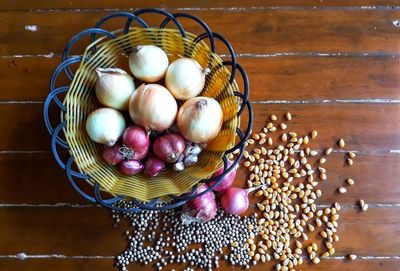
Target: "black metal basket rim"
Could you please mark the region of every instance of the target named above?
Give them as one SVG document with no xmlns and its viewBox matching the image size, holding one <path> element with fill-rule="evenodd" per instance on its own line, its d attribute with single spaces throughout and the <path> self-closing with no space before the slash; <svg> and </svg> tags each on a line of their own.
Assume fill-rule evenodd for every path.
<svg viewBox="0 0 400 271">
<path fill-rule="evenodd" d="M 119 12 L 110 14 L 102 18 L 96 23 L 94 28 L 87 29 L 75 35 L 67 45 L 63 53 L 62 62 L 55 70 L 50 81 L 50 92 L 45 101 L 44 106 L 44 119 L 46 127 L 51 137 L 51 148 L 55 159 L 58 164 L 66 173 L 68 179 L 75 190 L 83 197 L 92 202 L 117 211 L 126 212 L 138 212 L 145 209 L 150 210 L 164 210 L 176 208 L 183 205 L 188 201 L 209 192 L 222 181 L 222 180 L 231 170 L 237 166 L 243 155 L 246 141 L 249 136 L 251 131 L 253 118 L 251 104 L 249 100 L 249 83 L 247 75 L 245 71 L 241 65 L 237 63 L 236 56 L 232 47 L 229 43 L 222 35 L 212 32 L 208 26 L 201 20 L 193 15 L 182 13 L 178 13 L 172 14 L 164 10 L 156 9 L 141 9 L 132 13 L 124 12 Z M 200 183 L 209 183 L 212 181 L 216 181 L 213 185 L 209 186 L 207 190 L 197 194 L 195 192 L 197 185 L 195 185 L 189 193 L 182 196 L 170 195 L 171 202 L 161 206 L 157 205 L 159 200 L 157 198 L 145 203 L 140 202 L 135 199 L 130 199 L 135 207 L 131 208 L 122 208 L 114 205 L 114 203 L 125 198 L 122 196 L 117 196 L 107 199 L 103 199 L 99 183 L 94 183 L 94 196 L 89 195 L 80 189 L 74 178 L 87 181 L 89 177 L 83 173 L 75 171 L 71 168 L 74 161 L 74 159 L 71 155 L 65 164 L 58 153 L 58 147 L 68 150 L 69 148 L 68 143 L 59 136 L 61 131 L 65 128 L 66 123 L 61 117 L 61 121 L 54 129 L 50 122 L 49 109 L 52 102 L 54 102 L 60 110 L 61 116 L 65 111 L 65 107 L 57 96 L 68 91 L 69 86 L 64 86 L 56 87 L 57 79 L 63 70 L 67 77 L 71 82 L 74 75 L 69 66 L 73 64 L 78 63 L 82 60 L 82 56 L 69 56 L 70 48 L 83 36 L 91 36 L 92 42 L 96 41 L 96 35 L 101 34 L 111 38 L 115 38 L 117 33 L 123 32 L 125 34 L 129 31 L 133 20 L 145 29 L 150 27 L 139 15 L 147 13 L 155 13 L 163 15 L 166 17 L 159 28 L 164 28 L 171 21 L 175 24 L 182 36 L 185 37 L 185 30 L 177 18 L 188 18 L 198 23 L 205 31 L 202 35 L 197 36 L 196 41 L 198 42 L 206 38 L 210 40 L 210 49 L 215 54 L 215 39 L 219 40 L 227 47 L 231 57 L 231 61 L 224 61 L 222 65 L 231 66 L 231 76 L 228 82 L 233 83 L 238 69 L 243 81 L 243 93 L 239 92 L 235 92 L 235 96 L 239 97 L 242 101 L 237 114 L 240 116 L 246 108 L 248 111 L 248 124 L 244 132 L 238 127 L 236 132 L 240 139 L 239 143 L 224 153 L 226 154 L 222 157 L 224 168 L 223 173 L 218 176 L 200 181 Z M 99 28 L 103 23 L 115 17 L 126 17 L 127 21 L 123 30 L 109 31 Z M 227 156 L 236 150 L 240 150 L 237 156 L 229 168 L 228 164 Z"/>
</svg>

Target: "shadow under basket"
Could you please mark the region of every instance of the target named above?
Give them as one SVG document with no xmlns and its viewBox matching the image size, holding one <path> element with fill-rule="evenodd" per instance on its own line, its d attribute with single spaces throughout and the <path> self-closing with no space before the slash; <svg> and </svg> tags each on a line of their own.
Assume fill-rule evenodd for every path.
<svg viewBox="0 0 400 271">
<path fill-rule="evenodd" d="M 194 191 L 198 183 L 208 183 L 213 180 L 219 180 L 238 164 L 243 152 L 246 140 L 250 132 L 252 119 L 251 108 L 248 98 L 248 83 L 246 73 L 236 61 L 232 48 L 221 35 L 207 31 L 208 35 L 197 36 L 187 32 L 182 32 L 183 28 L 178 23 L 178 29 L 141 27 L 129 27 L 111 32 L 102 29 L 98 26 L 80 33 L 71 40 L 65 51 L 62 64 L 56 69 L 50 84 L 51 91 L 45 102 L 44 109 L 45 123 L 52 137 L 52 150 L 58 164 L 67 172 L 67 176 L 74 188 L 86 198 L 92 201 L 114 209 L 122 209 L 111 204 L 121 199 L 132 200 L 136 207 L 125 211 L 139 211 L 143 209 L 169 209 L 182 205 L 188 200 L 197 196 Z M 223 113 L 223 124 L 220 132 L 214 139 L 208 142 L 206 148 L 199 157 L 199 163 L 180 172 L 175 172 L 169 167 L 154 178 L 148 177 L 141 173 L 128 177 L 120 173 L 117 168 L 106 164 L 101 155 L 102 146 L 92 141 L 87 134 L 85 126 L 87 117 L 96 108 L 102 107 L 95 96 L 96 68 L 120 67 L 127 70 L 129 53 L 138 45 L 156 45 L 166 52 L 170 63 L 181 57 L 188 57 L 196 60 L 203 68 L 208 67 L 211 71 L 206 77 L 205 87 L 200 95 L 214 98 L 220 103 Z M 68 56 L 70 48 L 82 35 L 91 35 L 93 42 L 87 46 L 83 55 L 78 57 Z M 214 51 L 214 37 L 221 40 L 233 55 L 231 61 L 224 61 Z M 61 110 L 61 122 L 54 130 L 50 124 L 49 107 L 53 101 Z M 94 197 L 87 194 L 80 189 L 75 179 L 85 180 L 95 186 Z M 56 87 L 55 83 L 61 71 L 64 71 L 71 82 L 69 86 Z M 240 115 L 246 107 L 249 111 L 246 132 L 239 130 Z M 246 92 L 241 93 L 235 79 L 236 69 L 242 75 Z M 60 147 L 68 149 L 70 157 L 65 164 L 57 153 Z M 238 153 L 232 166 L 228 166 L 226 156 L 236 150 Z M 223 165 L 225 170 L 220 176 L 210 179 L 211 175 Z M 114 198 L 103 200 L 100 190 L 111 194 Z M 79 67 L 73 75 L 69 66 L 74 63 L 79 63 Z M 114 17 L 130 17 L 124 13 L 116 13 Z M 203 41 L 204 37 L 212 40 L 210 47 Z M 169 18 L 174 15 L 156 10 Z M 65 95 L 62 103 L 58 98 L 59 93 Z M 103 34 L 103 36 L 95 39 L 95 34 Z M 99 22 L 113 17 L 108 15 Z M 72 163 L 76 165 L 77 171 L 72 169 Z M 165 202 L 162 206 L 155 204 L 158 202 Z M 137 88 L 140 82 L 135 82 Z M 127 125 L 134 124 L 128 121 Z M 64 137 L 60 136 L 62 130 Z"/>
</svg>

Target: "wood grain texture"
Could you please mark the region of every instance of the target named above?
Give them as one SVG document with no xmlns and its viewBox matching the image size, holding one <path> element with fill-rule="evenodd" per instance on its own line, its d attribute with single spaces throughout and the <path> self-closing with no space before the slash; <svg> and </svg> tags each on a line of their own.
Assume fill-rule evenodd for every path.
<svg viewBox="0 0 400 271">
<path fill-rule="evenodd" d="M 169 9 L 180 8 L 201 8 L 205 9 L 238 7 L 243 8 L 268 8 L 272 7 L 276 8 L 289 6 L 294 7 L 342 7 L 351 6 L 355 7 L 366 6 L 382 6 L 389 7 L 399 5 L 399 2 L 395 0 L 359 0 L 349 1 L 341 0 L 331 1 L 309 0 L 305 1 L 293 0 L 252 0 L 242 1 L 238 0 L 226 1 L 217 0 L 219 1 L 199 1 L 191 0 L 181 1 L 177 0 L 169 1 L 150 0 L 145 2 L 136 0 L 132 1 L 126 0 L 108 1 L 104 0 L 98 1 L 75 1 L 59 0 L 47 2 L 41 1 L 30 2 L 29 0 L 23 0 L 16 3 L 11 0 L 7 0 L 2 2 L 1 10 L 19 10 L 52 9 L 99 9 L 103 8 L 112 9 L 120 9 L 155 8 L 165 8 Z"/>
<path fill-rule="evenodd" d="M 115 10 L 132 10 L 145 7 L 162 7 L 174 12 L 188 12 L 206 21 L 214 31 L 222 33 L 232 44 L 249 76 L 254 113 L 254 132 L 268 123 L 269 114 L 282 115 L 289 110 L 294 118 L 286 131 L 292 130 L 304 135 L 315 128 L 320 135 L 308 145 L 318 150 L 331 146 L 342 136 L 347 142 L 345 150 L 357 151 L 354 165 L 350 167 L 344 165 L 344 152 L 333 152 L 324 166 L 328 172 L 328 180 L 318 184 L 324 195 L 316 203 L 326 205 L 336 201 L 344 207 L 340 213 L 339 226 L 340 242 L 335 246 L 337 253 L 333 259 L 323 260 L 318 266 L 307 262 L 300 270 L 398 270 L 400 265 L 400 178 L 400 144 L 399 39 L 400 28 L 392 22 L 400 19 L 400 2 L 396 0 L 356 0 L 352 1 L 288 0 L 211 1 L 105 0 L 92 1 L 62 0 L 48 1 L 6 0 L 0 2 L 0 113 L 3 117 L 0 123 L 0 270 L 101 270 L 116 270 L 113 257 L 126 248 L 127 242 L 124 232 L 129 228 L 127 220 L 113 228 L 109 210 L 90 205 L 75 192 L 50 153 L 50 139 L 44 127 L 42 113 L 43 101 L 48 92 L 48 84 L 51 73 L 60 62 L 60 54 L 71 37 L 86 28 L 92 27 L 97 20 Z M 336 190 L 349 176 L 357 182 L 347 193 L 339 195 Z M 360 197 L 370 204 L 368 212 L 361 212 L 352 206 Z M 234 185 L 242 186 L 246 179 L 245 171 L 241 167 Z M 84 46 L 89 43 L 87 38 L 73 48 L 72 54 L 80 54 Z M 107 30 L 123 27 L 123 19 L 106 24 Z M 181 21 L 188 31 L 199 33 L 200 29 L 190 22 Z M 361 257 L 351 262 L 340 257 L 353 252 Z M 145 267 L 131 264 L 129 270 L 153 270 L 151 264 Z M 33 257 L 23 261 L 13 258 L 21 251 Z M 253 267 L 254 271 L 271 270 L 273 263 Z M 158 25 L 162 17 L 144 16 L 151 24 Z M 60 114 L 52 109 L 51 115 L 57 123 Z M 224 54 L 225 50 L 218 43 L 217 52 Z M 230 266 L 223 264 L 220 270 L 231 270 Z M 275 142 L 282 131 L 278 130 L 273 137 Z M 36 31 L 29 30 L 29 26 L 37 26 Z M 83 189 L 88 192 L 91 188 L 86 184 Z M 67 82 L 61 78 L 60 85 Z"/>
<path fill-rule="evenodd" d="M 400 176 L 400 154 L 361 154 L 356 157 L 354 167 L 343 167 L 344 153 L 334 153 L 328 158 L 328 162 L 324 166 L 328 172 L 329 180 L 320 183 L 318 187 L 323 191 L 323 196 L 318 200 L 318 204 L 329 204 L 336 201 L 346 205 L 351 205 L 362 199 L 369 203 L 400 204 L 400 181 L 396 176 Z M 81 197 L 72 187 L 67 179 L 65 172 L 61 170 L 54 160 L 52 153 L 33 153 L 29 154 L 0 154 L 0 176 L 2 176 L 2 184 L 0 188 L 0 204 L 29 204 L 33 205 L 46 204 L 68 203 L 73 204 L 77 203 L 86 205 L 91 204 Z M 345 184 L 346 178 L 353 178 L 357 184 L 353 187 L 349 188 L 346 194 L 338 195 L 337 188 Z M 235 182 L 235 186 L 243 186 L 248 175 L 244 167 L 240 167 Z M 78 183 L 82 189 L 91 195 L 93 190 L 89 185 L 82 181 Z"/>
<path fill-rule="evenodd" d="M 23 208 L 0 208 L 0 220 L 2 224 L 0 235 L 2 242 L 0 249 L 0 255 L 16 254 L 22 252 L 29 254 L 43 254 L 82 255 L 101 255 L 105 256 L 116 255 L 126 248 L 127 241 L 123 234 L 129 227 L 125 220 L 113 229 L 109 211 L 103 208 Z M 370 208 L 366 213 L 353 209 L 343 209 L 340 213 L 338 234 L 341 240 L 334 245 L 336 252 L 335 256 L 341 256 L 353 253 L 362 256 L 384 256 L 397 255 L 400 248 L 398 237 L 400 233 L 400 208 Z M 321 247 L 320 237 L 313 237 L 319 233 L 315 231 L 309 236 Z M 386 227 L 377 226 L 382 224 Z"/>
<path fill-rule="evenodd" d="M 88 270 L 104 271 L 117 270 L 112 259 L 28 259 L 23 261 L 15 259 L 0 259 L 0 268 L 4 271 L 13 271 L 17 270 L 36 271 L 38 267 L 42 268 L 47 271 L 71 270 L 78 271 L 90 271 Z M 309 263 L 302 264 L 302 270 L 319 270 L 323 271 L 335 269 L 335 270 L 348 271 L 360 270 L 367 271 L 374 271 L 378 270 L 385 271 L 392 271 L 397 269 L 400 263 L 400 261 L 395 259 L 369 260 L 358 260 L 352 262 L 341 260 L 322 260 L 320 264 L 316 265 Z M 250 269 L 255 271 L 264 270 L 272 270 L 273 264 L 267 263 L 252 268 Z M 139 268 L 143 269 L 143 266 L 128 265 L 128 270 L 137 270 L 134 268 Z M 221 270 L 227 270 L 232 267 L 225 264 L 221 264 Z M 179 266 L 179 270 L 183 270 L 185 266 Z M 151 270 L 150 265 L 146 268 Z"/>
<path fill-rule="evenodd" d="M 361 10 L 352 12 L 327 10 L 319 12 L 311 10 L 269 10 L 265 11 L 255 11 L 250 13 L 214 11 L 193 11 L 192 14 L 201 18 L 212 28 L 214 32 L 223 33 L 238 53 L 244 53 L 261 54 L 279 52 L 376 52 L 385 52 L 385 54 L 398 54 L 398 48 L 400 28 L 395 27 L 392 22 L 400 16 L 400 11 L 381 11 Z M 0 31 L 1 42 L 0 47 L 0 55 L 47 54 L 51 53 L 60 54 L 71 37 L 86 28 L 93 27 L 98 20 L 110 12 L 98 11 L 76 12 L 60 11 L 62 12 L 41 12 L 37 13 L 9 12 L 2 13 L 0 17 L 0 24 L 4 26 Z M 123 27 L 125 21 L 117 19 L 108 24 L 105 28 L 113 30 Z M 185 29 L 190 32 L 197 33 L 204 32 L 191 22 L 184 21 Z M 159 25 L 161 17 L 145 17 L 151 25 Z M 38 31 L 28 31 L 24 29 L 28 25 L 37 25 Z M 76 50 L 79 54 L 88 43 L 82 41 L 81 47 L 77 46 Z M 232 27 L 242 24 L 246 22 L 245 27 Z M 64 23 L 68 21 L 68 28 Z"/>
<path fill-rule="evenodd" d="M 352 104 L 287 104 L 283 106 L 278 104 L 253 104 L 254 116 L 254 131 L 259 131 L 267 123 L 270 113 L 282 116 L 289 110 L 295 118 L 290 123 L 289 128 L 303 135 L 315 129 L 320 131 L 319 143 L 323 146 L 331 146 L 341 137 L 346 139 L 348 149 L 371 153 L 378 152 L 387 152 L 400 149 L 400 127 L 394 124 L 399 123 L 400 113 L 400 104 Z M 0 114 L 9 117 L 0 121 L 0 151 L 21 151 L 50 150 L 50 137 L 45 129 L 42 114 L 42 104 L 1 104 L 0 109 Z M 59 113 L 51 114 L 54 118 L 55 124 Z M 247 116 L 243 115 L 243 128 Z M 389 115 L 391 121 L 386 121 Z"/>
<path fill-rule="evenodd" d="M 255 101 L 268 101 L 272 100 L 283 101 L 321 101 L 325 100 L 334 101 L 341 99 L 362 99 L 366 100 L 377 99 L 400 100 L 400 93 L 398 89 L 400 82 L 400 64 L 397 58 L 385 57 L 291 57 L 265 58 L 239 57 L 238 61 L 245 69 L 249 78 L 251 99 Z M 0 66 L 3 76 L 0 82 L 0 100 L 33 101 L 44 100 L 49 91 L 48 84 L 50 80 L 50 75 L 61 61 L 60 57 L 45 58 L 41 57 L 31 57 L 27 58 L 0 58 Z M 56 86 L 65 85 L 69 82 L 62 73 Z M 238 75 L 238 82 L 241 86 L 240 78 Z"/>
</svg>

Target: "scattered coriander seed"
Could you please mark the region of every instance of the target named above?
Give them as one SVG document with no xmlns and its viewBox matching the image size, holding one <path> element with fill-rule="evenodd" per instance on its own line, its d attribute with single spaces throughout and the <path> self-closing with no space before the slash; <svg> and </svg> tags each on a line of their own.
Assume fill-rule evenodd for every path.
<svg viewBox="0 0 400 271">
<path fill-rule="evenodd" d="M 292 113 L 288 112 L 285 114 L 285 118 L 290 121 L 292 118 L 291 114 Z"/>
<path fill-rule="evenodd" d="M 347 189 L 344 187 L 340 187 L 338 190 L 339 193 L 342 194 L 347 192 Z"/>
<path fill-rule="evenodd" d="M 272 121 L 276 121 L 277 120 L 277 116 L 275 115 L 271 115 L 270 118 Z"/>
<path fill-rule="evenodd" d="M 311 133 L 311 138 L 313 139 L 317 137 L 318 133 L 316 130 L 313 130 Z"/>
<path fill-rule="evenodd" d="M 342 148 L 345 146 L 345 142 L 343 138 L 341 138 L 338 143 L 339 147 Z"/>
<path fill-rule="evenodd" d="M 356 260 L 357 259 L 357 255 L 353 254 L 348 255 L 348 258 L 351 260 Z"/>
<path fill-rule="evenodd" d="M 352 186 L 353 185 L 355 184 L 354 180 L 350 178 L 348 179 L 346 180 L 348 181 L 346 181 L 348 185 Z"/>
</svg>

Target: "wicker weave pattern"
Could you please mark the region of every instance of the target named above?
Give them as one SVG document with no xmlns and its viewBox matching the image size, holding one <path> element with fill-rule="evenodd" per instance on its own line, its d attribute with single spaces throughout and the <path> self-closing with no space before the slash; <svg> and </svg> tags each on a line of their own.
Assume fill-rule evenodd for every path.
<svg viewBox="0 0 400 271">
<path fill-rule="evenodd" d="M 183 38 L 178 30 L 153 28 L 131 28 L 129 32 L 114 39 L 108 40 L 101 38 L 87 47 L 80 66 L 75 75 L 65 98 L 64 103 L 66 110 L 64 117 L 66 122 L 64 133 L 72 155 L 79 170 L 90 177 L 90 181 L 99 183 L 102 189 L 112 194 L 131 197 L 145 201 L 171 194 L 178 195 L 190 191 L 193 186 L 203 179 L 209 178 L 216 169 L 221 166 L 222 162 L 221 158 L 225 151 L 233 147 L 235 143 L 236 132 L 239 122 L 237 115 L 239 100 L 233 93 L 240 90 L 234 80 L 231 84 L 229 80 L 231 75 L 228 69 L 223 65 L 220 57 L 212 52 L 204 41 L 194 42 L 196 36 L 186 32 L 187 37 Z M 99 106 L 94 93 L 94 88 L 96 79 L 95 70 L 98 67 L 106 68 L 116 66 L 127 61 L 126 54 L 130 52 L 135 45 L 153 44 L 160 47 L 166 52 L 171 62 L 180 56 L 190 57 L 197 60 L 202 67 L 209 67 L 212 72 L 207 76 L 205 89 L 201 95 L 215 98 L 220 103 L 224 113 L 224 122 L 221 130 L 217 137 L 208 144 L 207 151 L 203 152 L 197 165 L 186 169 L 182 172 L 178 173 L 168 170 L 154 178 L 149 178 L 141 174 L 130 177 L 122 176 L 115 167 L 108 166 L 102 161 L 100 152 L 101 147 L 89 138 L 85 129 L 85 121 L 89 113 Z M 121 33 L 121 29 L 112 33 Z M 95 46 L 97 50 L 93 54 Z"/>
</svg>

